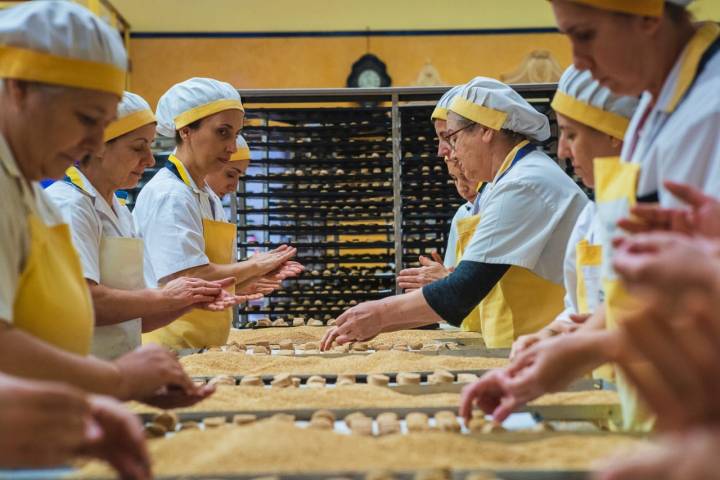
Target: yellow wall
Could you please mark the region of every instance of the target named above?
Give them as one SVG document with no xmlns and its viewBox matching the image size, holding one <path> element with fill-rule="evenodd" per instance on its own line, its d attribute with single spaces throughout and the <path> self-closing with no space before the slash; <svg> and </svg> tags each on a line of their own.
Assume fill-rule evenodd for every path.
<svg viewBox="0 0 720 480">
<path fill-rule="evenodd" d="M 366 52 L 366 39 L 361 37 L 332 37 L 328 38 L 234 38 L 212 39 L 190 38 L 154 39 L 132 39 L 130 46 L 132 65 L 131 88 L 154 104 L 162 93 L 172 84 L 194 76 L 207 76 L 230 82 L 238 88 L 304 88 L 343 87 L 354 61 Z M 522 35 L 422 36 L 410 37 L 371 37 L 369 49 L 386 63 L 394 86 L 412 85 L 426 62 L 430 60 L 446 84 L 459 84 L 477 75 L 496 76 L 513 71 L 527 54 L 536 49 L 549 49 L 564 68 L 571 62 L 569 44 L 560 34 Z"/>
<path fill-rule="evenodd" d="M 194 32 L 210 31 L 255 32 L 282 31 L 376 30 L 459 29 L 548 27 L 554 25 L 551 9 L 545 0 L 293 0 L 110 0 L 130 22 L 134 31 L 173 32 L 183 31 Z M 701 19 L 720 19 L 720 0 L 695 0 L 691 9 Z"/>
</svg>

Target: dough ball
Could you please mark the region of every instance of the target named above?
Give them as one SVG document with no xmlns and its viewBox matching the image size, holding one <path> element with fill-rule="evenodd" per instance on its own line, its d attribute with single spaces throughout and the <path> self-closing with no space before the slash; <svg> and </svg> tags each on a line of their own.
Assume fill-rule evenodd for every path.
<svg viewBox="0 0 720 480">
<path fill-rule="evenodd" d="M 358 417 L 351 422 L 350 428 L 353 434 L 367 436 L 372 436 L 373 432 L 373 422 L 371 418 L 365 417 Z"/>
<path fill-rule="evenodd" d="M 292 340 L 288 339 L 285 339 L 280 341 L 278 345 L 280 350 L 294 350 L 294 345 Z"/>
<path fill-rule="evenodd" d="M 336 382 L 347 381 L 354 384 L 356 382 L 356 378 L 354 374 L 338 374 Z"/>
<path fill-rule="evenodd" d="M 331 411 L 326 409 L 322 409 L 314 412 L 311 418 L 311 419 L 320 418 L 325 418 L 332 422 L 336 422 L 336 417 L 334 413 Z"/>
<path fill-rule="evenodd" d="M 488 422 L 483 426 L 482 431 L 482 433 L 488 434 L 489 433 L 502 433 L 507 431 L 502 425 L 495 422 Z"/>
<path fill-rule="evenodd" d="M 457 381 L 460 383 L 471 383 L 475 382 L 479 378 L 476 374 L 468 373 L 459 373 L 457 377 Z"/>
<path fill-rule="evenodd" d="M 355 385 L 355 382 L 347 379 L 341 379 L 336 382 L 336 386 L 340 387 L 345 386 L 350 386 Z"/>
<path fill-rule="evenodd" d="M 314 327 L 320 326 L 324 326 L 324 323 L 320 320 L 314 319 L 310 319 L 307 324 L 309 326 L 316 326 Z"/>
<path fill-rule="evenodd" d="M 179 426 L 179 430 L 192 430 L 199 429 L 199 425 L 198 422 L 194 421 L 182 421 Z"/>
<path fill-rule="evenodd" d="M 257 327 L 268 327 L 272 326 L 272 321 L 269 319 L 265 318 L 257 321 L 255 325 Z"/>
<path fill-rule="evenodd" d="M 409 344 L 410 349 L 415 350 L 420 350 L 423 348 L 424 344 L 421 342 L 413 342 Z"/>
<path fill-rule="evenodd" d="M 178 417 L 175 413 L 166 411 L 158 414 L 153 418 L 153 423 L 161 425 L 165 428 L 166 431 L 174 431 L 178 423 Z"/>
<path fill-rule="evenodd" d="M 271 383 L 271 386 L 277 388 L 286 388 L 292 386 L 292 379 L 290 374 L 286 373 L 283 373 L 275 375 Z"/>
<path fill-rule="evenodd" d="M 303 345 L 303 350 L 318 350 L 320 349 L 320 345 L 319 342 L 308 342 Z"/>
<path fill-rule="evenodd" d="M 450 480 L 452 477 L 451 473 L 449 469 L 431 469 L 417 472 L 414 477 L 414 480 Z"/>
<path fill-rule="evenodd" d="M 310 420 L 309 425 L 310 428 L 322 430 L 332 430 L 334 427 L 334 422 L 329 419 L 325 417 L 315 417 Z"/>
<path fill-rule="evenodd" d="M 257 420 L 257 416 L 256 415 L 246 414 L 237 414 L 233 416 L 233 423 L 236 425 L 245 425 L 253 423 Z"/>
<path fill-rule="evenodd" d="M 469 430 L 474 433 L 483 433 L 483 430 L 488 422 L 484 418 L 472 418 L 466 425 Z"/>
<path fill-rule="evenodd" d="M 380 344 L 376 344 L 375 350 L 378 351 L 387 351 L 391 350 L 393 346 L 391 344 L 383 343 L 378 343 Z"/>
<path fill-rule="evenodd" d="M 253 375 L 249 375 L 241 378 L 240 383 L 241 386 L 247 386 L 262 387 L 264 384 L 262 378 L 258 376 Z"/>
<path fill-rule="evenodd" d="M 271 416 L 270 419 L 274 421 L 286 422 L 291 423 L 295 422 L 295 416 L 290 414 L 282 413 L 278 413 Z"/>
<path fill-rule="evenodd" d="M 429 430 L 429 420 L 427 415 L 423 413 L 419 412 L 411 412 L 405 418 L 408 431 L 411 432 L 421 432 Z"/>
<path fill-rule="evenodd" d="M 168 431 L 164 425 L 153 422 L 146 424 L 144 428 L 146 438 L 157 438 L 165 436 Z"/>
<path fill-rule="evenodd" d="M 421 382 L 421 375 L 417 373 L 406 372 L 402 372 L 397 374 L 397 383 L 400 385 L 419 385 Z"/>
<path fill-rule="evenodd" d="M 325 387 L 326 383 L 326 379 L 325 378 L 320 376 L 314 375 L 309 378 L 306 382 L 306 386 L 308 387 L 317 388 L 321 388 Z"/>
<path fill-rule="evenodd" d="M 394 412 L 384 412 L 377 416 L 377 421 L 380 422 L 397 422 L 398 420 L 398 415 Z"/>
<path fill-rule="evenodd" d="M 353 351 L 361 352 L 366 352 L 369 348 L 368 344 L 363 342 L 356 342 L 358 343 L 353 343 L 351 347 Z"/>
<path fill-rule="evenodd" d="M 214 417 L 209 417 L 204 419 L 203 422 L 206 428 L 216 428 L 226 424 L 227 422 L 226 418 L 223 416 L 218 416 Z"/>
<path fill-rule="evenodd" d="M 388 386 L 390 380 L 388 376 L 381 374 L 375 374 L 367 376 L 368 383 L 373 386 L 384 387 Z"/>
<path fill-rule="evenodd" d="M 281 319 L 277 319 L 273 321 L 271 325 L 274 327 L 287 327 L 288 325 L 288 324 L 285 320 Z"/>
<path fill-rule="evenodd" d="M 401 432 L 400 422 L 396 420 L 394 421 L 386 421 L 382 422 L 378 421 L 378 434 L 381 436 L 388 435 L 397 434 Z"/>
<path fill-rule="evenodd" d="M 446 370 L 436 370 L 434 373 L 428 376 L 428 382 L 431 384 L 438 384 L 453 383 L 455 379 L 455 375 Z"/>
<path fill-rule="evenodd" d="M 352 425 L 355 420 L 364 418 L 368 418 L 366 415 L 361 412 L 353 412 L 344 417 L 344 421 L 349 428 L 352 428 Z"/>
<path fill-rule="evenodd" d="M 255 355 L 269 355 L 271 352 L 269 348 L 264 346 L 257 345 L 253 347 L 253 349 L 252 353 Z"/>
<path fill-rule="evenodd" d="M 294 317 L 292 321 L 292 326 L 296 327 L 299 326 L 304 326 L 305 324 L 305 319 L 301 317 Z"/>
</svg>

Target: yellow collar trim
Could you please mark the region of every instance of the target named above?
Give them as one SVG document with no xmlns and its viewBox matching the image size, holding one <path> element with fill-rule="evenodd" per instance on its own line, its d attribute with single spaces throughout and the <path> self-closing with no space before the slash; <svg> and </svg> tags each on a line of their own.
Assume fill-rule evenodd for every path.
<svg viewBox="0 0 720 480">
<path fill-rule="evenodd" d="M 132 113 L 111 123 L 105 130 L 104 137 L 104 141 L 107 142 L 146 125 L 157 122 L 152 110 L 141 110 Z"/>
<path fill-rule="evenodd" d="M 95 196 L 87 189 L 83 180 L 83 175 L 76 166 L 72 166 L 67 169 L 65 173 L 68 178 L 73 185 L 82 191 L 92 196 Z"/>
<path fill-rule="evenodd" d="M 449 110 L 477 123 L 497 131 L 501 130 L 507 118 L 507 113 L 480 105 L 472 102 L 461 97 L 456 97 L 452 102 Z"/>
<path fill-rule="evenodd" d="M 680 70 L 675 90 L 671 99 L 664 109 L 664 111 L 670 113 L 674 111 L 692 84 L 697 74 L 699 64 L 704 54 L 708 49 L 720 35 L 720 25 L 713 22 L 709 22 L 702 25 L 697 31 L 686 47 L 682 55 Z"/>
<path fill-rule="evenodd" d="M 4 45 L 0 45 L 0 78 L 10 78 L 35 82 L 96 90 L 112 93 L 118 96 L 122 96 L 126 80 L 126 71 L 118 68 L 113 65 L 53 55 L 32 50 Z"/>
<path fill-rule="evenodd" d="M 176 131 L 198 120 L 222 111 L 235 109 L 245 112 L 241 101 L 236 99 L 222 99 L 193 108 L 182 113 L 174 118 Z"/>
<path fill-rule="evenodd" d="M 643 16 L 648 16 L 659 17 L 663 15 L 664 7 L 664 0 L 572 0 L 572 1 L 600 9 L 605 10 Z"/>
<path fill-rule="evenodd" d="M 168 161 L 174 165 L 179 173 L 183 182 L 188 186 L 193 188 L 194 183 L 186 168 L 182 162 L 173 154 L 168 156 Z"/>
<path fill-rule="evenodd" d="M 587 126 L 600 131 L 621 140 L 623 140 L 630 121 L 629 119 L 621 115 L 611 112 L 602 109 L 581 101 L 576 98 L 557 90 L 551 105 L 555 111 Z"/>
<path fill-rule="evenodd" d="M 510 167 L 518 152 L 524 147 L 530 143 L 529 141 L 525 140 L 515 146 L 508 154 L 501 165 L 499 170 L 493 179 L 493 183 Z"/>
<path fill-rule="evenodd" d="M 447 108 L 437 106 L 433 111 L 431 115 L 431 120 L 447 120 L 448 110 Z"/>
<path fill-rule="evenodd" d="M 250 160 L 250 149 L 248 148 L 240 148 L 231 156 L 230 161 L 239 161 Z"/>
</svg>

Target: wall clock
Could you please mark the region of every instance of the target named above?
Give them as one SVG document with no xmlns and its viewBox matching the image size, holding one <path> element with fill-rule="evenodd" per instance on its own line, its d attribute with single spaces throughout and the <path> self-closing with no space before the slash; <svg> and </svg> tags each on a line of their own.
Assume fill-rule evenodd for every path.
<svg viewBox="0 0 720 480">
<path fill-rule="evenodd" d="M 352 65 L 352 69 L 347 79 L 347 86 L 354 88 L 374 88 L 387 87 L 391 85 L 391 78 L 387 73 L 386 64 L 373 54 L 366 54 L 361 57 Z"/>
</svg>

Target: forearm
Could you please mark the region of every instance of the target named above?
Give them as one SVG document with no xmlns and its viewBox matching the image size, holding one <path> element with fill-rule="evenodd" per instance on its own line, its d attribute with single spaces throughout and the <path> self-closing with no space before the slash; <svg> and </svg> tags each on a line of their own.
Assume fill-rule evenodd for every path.
<svg viewBox="0 0 720 480">
<path fill-rule="evenodd" d="M 93 357 L 85 357 L 67 352 L 53 346 L 23 331 L 3 323 L 0 327 L 0 368 L 4 373 L 21 377 L 42 380 L 57 381 L 70 384 L 89 392 L 120 397 L 123 380 L 119 371 L 113 363 L 100 360 Z"/>
<path fill-rule="evenodd" d="M 144 323 L 147 318 L 152 318 L 156 316 L 167 316 L 171 311 L 171 307 L 164 300 L 159 290 L 155 289 L 125 290 L 110 288 L 106 286 L 88 282 L 93 301 L 95 313 L 95 322 L 97 326 L 111 325 L 138 318 L 142 318 Z"/>
<path fill-rule="evenodd" d="M 589 371 L 606 363 L 616 361 L 619 357 L 620 342 L 618 335 L 618 331 L 597 330 L 593 331 L 577 331 L 575 334 L 564 337 L 565 341 L 570 342 L 575 350 L 584 353 L 577 358 L 584 358 L 583 366 Z"/>
<path fill-rule="evenodd" d="M 500 265 L 466 261 L 462 261 L 454 272 L 444 278 L 424 287 L 421 292 L 427 303 L 437 315 L 453 325 L 459 326 L 467 315 L 486 297 L 510 267 L 509 265 Z"/>
<path fill-rule="evenodd" d="M 167 281 L 183 276 L 194 277 L 209 281 L 214 281 L 232 277 L 236 279 L 236 290 L 241 288 L 264 274 L 258 267 L 254 261 L 252 259 L 244 261 L 226 264 L 211 263 L 177 272 L 163 280 Z"/>
<path fill-rule="evenodd" d="M 387 332 L 420 327 L 433 324 L 442 321 L 442 318 L 429 306 L 420 290 L 417 290 L 412 292 L 387 298 L 379 301 L 382 309 L 381 316 L 382 332 Z"/>
<path fill-rule="evenodd" d="M 605 330 L 606 324 L 605 308 L 604 305 L 600 305 L 592 315 L 580 326 L 579 331 L 586 332 Z"/>
<path fill-rule="evenodd" d="M 142 316 L 142 333 L 148 333 L 163 327 L 171 323 L 178 318 L 188 312 L 190 308 L 178 311 L 172 311 Z"/>
</svg>

